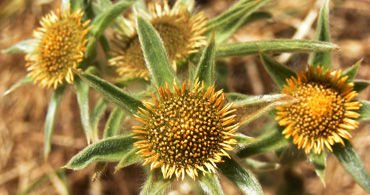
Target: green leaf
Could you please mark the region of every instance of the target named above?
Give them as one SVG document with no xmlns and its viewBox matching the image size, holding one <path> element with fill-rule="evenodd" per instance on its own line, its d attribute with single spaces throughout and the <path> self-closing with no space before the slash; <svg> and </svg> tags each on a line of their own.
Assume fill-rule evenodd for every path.
<svg viewBox="0 0 370 195">
<path fill-rule="evenodd" d="M 213 84 L 214 76 L 215 56 L 215 43 L 214 34 L 212 34 L 212 36 L 209 42 L 207 47 L 205 48 L 203 52 L 197 68 L 196 73 L 194 77 L 194 81 L 198 78 L 200 82 L 204 81 L 205 86 L 209 86 Z"/>
<path fill-rule="evenodd" d="M 318 20 L 316 32 L 316 40 L 329 42 L 330 40 L 329 16 L 329 0 L 326 0 L 321 8 Z M 314 53 L 310 56 L 309 63 L 315 65 L 319 66 L 324 66 L 326 70 L 329 66 L 330 68 L 331 56 L 330 52 L 325 52 L 323 53 Z"/>
<path fill-rule="evenodd" d="M 163 43 L 158 33 L 151 24 L 151 23 L 142 18 L 143 17 L 137 16 L 137 30 L 139 38 L 142 48 L 147 67 L 151 73 L 154 82 L 156 86 L 164 86 L 165 83 L 172 85 L 175 76 L 171 69 Z"/>
<path fill-rule="evenodd" d="M 91 113 L 90 122 L 92 128 L 92 132 L 91 134 L 93 138 L 93 140 L 98 140 L 98 127 L 99 121 L 101 118 L 104 112 L 108 106 L 108 102 L 105 99 L 101 98 L 96 102 L 96 103 Z"/>
<path fill-rule="evenodd" d="M 232 102 L 241 101 L 245 99 L 250 98 L 251 96 L 243 94 L 231 92 L 232 93 L 225 93 L 225 96 L 228 101 Z"/>
<path fill-rule="evenodd" d="M 238 146 L 240 146 L 248 144 L 256 140 L 255 139 L 255 138 L 247 136 L 243 134 L 239 133 L 235 133 L 233 139 L 235 139 L 237 142 Z"/>
<path fill-rule="evenodd" d="M 353 90 L 359 92 L 363 91 L 365 89 L 370 85 L 370 81 L 364 80 L 354 80 L 353 83 L 354 81 L 354 85 Z"/>
<path fill-rule="evenodd" d="M 370 101 L 364 100 L 360 100 L 360 102 L 362 105 L 359 110 L 358 112 L 360 115 L 360 117 L 356 119 L 359 120 L 370 120 Z"/>
<path fill-rule="evenodd" d="M 250 15 L 250 13 L 254 11 L 259 7 L 265 3 L 269 1 L 267 0 L 240 0 L 240 1 L 236 3 L 227 10 L 218 16 L 208 22 L 207 26 L 211 29 L 219 27 L 223 27 L 228 24 L 233 22 L 237 19 L 242 17 L 242 16 L 246 14 Z"/>
<path fill-rule="evenodd" d="M 137 111 L 138 107 L 142 107 L 142 105 L 141 101 L 125 93 L 119 88 L 111 84 L 100 78 L 90 74 L 84 73 L 80 73 L 79 76 L 89 85 L 96 90 L 108 100 L 125 109 L 129 111 L 130 113 L 135 114 Z"/>
<path fill-rule="evenodd" d="M 126 153 L 122 158 L 115 168 L 115 172 L 116 172 L 121 169 L 128 166 L 133 164 L 139 162 L 142 158 L 140 154 L 137 154 L 138 150 L 139 149 L 134 149 L 129 152 Z"/>
<path fill-rule="evenodd" d="M 256 141 L 246 145 L 238 151 L 237 150 L 237 155 L 241 158 L 245 158 L 253 155 L 275 150 L 283 147 L 290 143 L 290 139 L 285 139 L 281 132 L 281 130 L 285 127 L 279 127 L 273 130 L 261 138 Z"/>
<path fill-rule="evenodd" d="M 93 129 L 90 122 L 89 109 L 89 98 L 88 100 L 89 92 L 89 86 L 79 78 L 77 76 L 74 83 L 75 85 L 78 103 L 80 111 L 81 122 L 83 127 L 84 131 L 87 141 L 90 145 L 91 141 L 97 141 L 97 138 L 93 137 Z"/>
<path fill-rule="evenodd" d="M 37 40 L 38 39 L 30 39 L 22 41 L 21 41 L 10 47 L 6 49 L 1 50 L 2 53 L 5 54 L 24 54 L 31 53 L 33 49 L 33 45 L 36 44 Z"/>
<path fill-rule="evenodd" d="M 115 108 L 111 113 L 106 124 L 104 131 L 104 136 L 102 137 L 106 138 L 111 137 L 117 135 L 117 133 L 123 120 L 125 116 L 125 112 L 121 109 L 119 108 Z"/>
<path fill-rule="evenodd" d="M 255 177 L 250 171 L 245 169 L 238 164 L 235 160 L 226 158 L 222 158 L 224 162 L 220 163 L 217 164 L 217 166 L 221 171 L 223 175 L 224 175 L 235 184 L 242 190 L 244 194 L 251 195 L 262 195 L 263 193 L 262 189 L 258 181 Z"/>
<path fill-rule="evenodd" d="M 223 44 L 219 46 L 217 46 L 216 51 L 216 57 L 223 57 L 240 56 L 258 54 L 259 49 L 264 52 L 276 52 L 274 53 L 289 52 L 299 53 L 308 52 L 328 52 L 340 48 L 335 44 L 328 42 L 317 41 L 301 40 L 281 39 L 277 40 L 253 41 Z"/>
<path fill-rule="evenodd" d="M 271 77 L 277 85 L 281 88 L 286 84 L 286 79 L 290 78 L 294 76 L 295 78 L 296 74 L 294 71 L 283 65 L 282 65 L 269 56 L 262 52 L 260 52 L 260 57 L 263 64 L 265 68 Z"/>
<path fill-rule="evenodd" d="M 219 195 L 223 195 L 224 193 L 222 189 L 219 181 L 216 175 L 216 174 L 211 173 L 207 173 L 205 174 L 200 176 L 199 179 L 199 183 L 201 186 L 203 190 L 206 194 Z"/>
<path fill-rule="evenodd" d="M 91 35 L 92 35 L 96 38 L 94 39 L 99 39 L 102 34 L 109 25 L 123 12 L 133 4 L 136 0 L 122 0 L 120 1 L 104 11 L 104 12 L 97 16 L 95 20 L 92 23 L 93 28 L 89 31 Z"/>
<path fill-rule="evenodd" d="M 363 164 L 351 144 L 348 140 L 344 140 L 344 142 L 345 146 L 342 145 L 338 143 L 332 146 L 333 152 L 333 153 L 339 162 L 343 167 L 355 180 L 366 192 L 370 193 L 370 177 Z"/>
<path fill-rule="evenodd" d="M 318 175 L 320 179 L 324 186 L 326 186 L 325 182 L 325 178 L 326 160 L 326 155 L 324 149 L 320 154 L 316 154 L 312 152 L 308 155 L 308 156 L 310 163 L 314 166 L 316 174 Z"/>
<path fill-rule="evenodd" d="M 362 61 L 364 60 L 362 59 L 361 59 L 355 63 L 355 64 L 344 71 L 343 70 L 342 77 L 347 76 L 348 76 L 347 82 L 352 82 L 357 74 L 357 72 L 360 66 Z"/>
<path fill-rule="evenodd" d="M 61 86 L 55 90 L 49 103 L 46 117 L 44 127 L 44 155 L 45 159 L 47 159 L 51 150 L 51 137 L 53 132 L 55 120 L 58 110 L 59 105 L 64 91 L 64 86 Z"/>
<path fill-rule="evenodd" d="M 241 125 L 246 124 L 274 109 L 278 106 L 284 105 L 293 103 L 296 99 L 293 97 L 289 95 L 279 94 L 275 94 L 273 95 L 265 95 L 253 96 L 249 96 L 242 100 L 236 101 L 235 102 L 232 107 L 233 108 L 237 109 L 237 120 Z"/>
<path fill-rule="evenodd" d="M 250 158 L 246 158 L 244 162 L 248 168 L 252 169 L 254 171 L 263 172 L 276 170 L 280 168 L 281 167 L 279 163 L 271 163 L 258 161 Z"/>
<path fill-rule="evenodd" d="M 215 29 L 215 33 L 216 41 L 217 44 L 221 43 L 225 41 L 233 35 L 238 30 L 242 27 L 249 22 L 266 17 L 271 18 L 271 15 L 263 14 L 258 15 L 253 15 L 253 18 L 251 18 L 253 13 L 264 4 L 268 1 L 260 1 L 260 2 L 249 4 L 251 6 L 245 6 L 244 10 L 243 8 L 243 13 L 238 17 L 233 20 L 235 21 L 230 21 L 225 25 Z"/>
<path fill-rule="evenodd" d="M 163 194 L 171 183 L 171 180 L 165 179 L 155 170 L 156 171 L 151 171 L 149 176 L 145 182 L 143 187 L 140 193 L 140 195 L 149 195 L 154 194 L 156 195 Z"/>
<path fill-rule="evenodd" d="M 3 96 L 5 96 L 9 94 L 20 87 L 28 85 L 33 83 L 33 79 L 32 81 L 31 77 L 27 76 L 21 79 L 16 83 L 9 88 L 8 90 L 4 92 Z"/>
<path fill-rule="evenodd" d="M 81 151 L 70 160 L 65 167 L 65 168 L 77 170 L 84 168 L 90 164 L 94 162 L 110 162 L 119 161 L 125 154 L 133 149 L 133 144 L 134 142 L 133 135 L 129 135 L 127 136 L 123 136 L 108 138 L 97 142 L 90 145 Z"/>
</svg>

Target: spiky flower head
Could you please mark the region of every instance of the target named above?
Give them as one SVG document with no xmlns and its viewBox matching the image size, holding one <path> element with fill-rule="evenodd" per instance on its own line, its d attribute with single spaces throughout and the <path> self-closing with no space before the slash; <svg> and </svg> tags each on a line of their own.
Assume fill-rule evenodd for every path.
<svg viewBox="0 0 370 195">
<path fill-rule="evenodd" d="M 162 39 L 163 43 L 172 66 L 176 69 L 176 62 L 181 62 L 190 54 L 198 52 L 199 48 L 206 45 L 206 37 L 203 35 L 207 29 L 206 26 L 207 22 L 205 16 L 202 12 L 192 15 L 193 5 L 185 5 L 182 1 L 177 1 L 171 9 L 166 0 L 162 3 L 156 3 L 148 5 L 149 14 L 142 12 L 139 13 L 147 16 L 147 17 Z M 149 72 L 146 67 L 138 36 L 136 31 L 118 35 L 120 40 L 117 44 L 116 48 L 111 52 L 113 57 L 109 61 L 110 65 L 117 66 L 117 73 L 122 77 L 137 77 L 147 79 L 150 77 Z M 136 28 L 131 27 L 132 30 Z M 132 21 L 131 26 L 134 24 Z"/>
<path fill-rule="evenodd" d="M 332 151 L 331 146 L 335 143 L 340 143 L 344 145 L 343 139 L 348 139 L 351 137 L 350 130 L 356 129 L 359 123 L 353 119 L 359 118 L 359 114 L 354 111 L 359 109 L 362 105 L 357 101 L 353 101 L 353 98 L 359 94 L 353 90 L 353 83 L 347 82 L 348 76 L 342 76 L 340 71 L 332 71 L 328 70 L 324 71 L 324 67 L 317 66 L 316 69 L 312 64 L 308 69 L 301 72 L 297 72 L 297 77 L 292 77 L 286 81 L 288 85 L 284 86 L 282 93 L 291 95 L 297 98 L 298 101 L 290 105 L 281 106 L 277 107 L 277 119 L 280 126 L 286 126 L 282 133 L 285 134 L 285 138 L 293 137 L 293 143 L 304 149 L 307 154 L 313 149 L 316 154 L 320 154 L 325 147 Z"/>
<path fill-rule="evenodd" d="M 38 39 L 35 43 L 33 51 L 26 56 L 27 68 L 32 79 L 36 82 L 38 82 L 41 87 L 49 87 L 53 86 L 55 88 L 64 82 L 72 83 L 74 79 L 73 70 L 76 69 L 78 63 L 82 61 L 85 49 L 86 41 L 85 36 L 88 32 L 89 28 L 87 28 L 89 21 L 81 23 L 83 13 L 80 8 L 76 12 L 71 13 L 70 9 L 66 9 L 63 11 L 57 9 L 56 13 L 52 12 L 41 19 L 41 27 L 35 30 L 33 34 Z"/>
<path fill-rule="evenodd" d="M 180 89 L 177 86 L 174 81 L 172 93 L 167 83 L 164 87 L 157 88 L 159 98 L 152 95 L 153 102 L 144 101 L 143 104 L 146 109 L 141 108 L 136 119 L 142 125 L 134 127 L 134 133 L 139 135 L 134 138 L 139 139 L 134 145 L 140 149 L 138 153 L 142 155 L 145 160 L 144 164 L 151 163 L 151 169 L 161 167 L 164 178 L 170 178 L 175 174 L 177 178 L 183 178 L 187 174 L 195 180 L 198 175 L 198 170 L 204 173 L 209 172 L 215 172 L 216 163 L 221 161 L 222 156 L 229 156 L 227 151 L 233 150 L 233 146 L 236 142 L 233 138 L 233 132 L 237 131 L 238 125 L 235 121 L 234 109 L 230 109 L 231 103 L 224 105 L 225 98 L 222 90 L 215 92 L 214 86 L 211 86 L 206 89 L 203 83 L 196 82 L 191 90 L 189 84 L 183 83 Z"/>
</svg>

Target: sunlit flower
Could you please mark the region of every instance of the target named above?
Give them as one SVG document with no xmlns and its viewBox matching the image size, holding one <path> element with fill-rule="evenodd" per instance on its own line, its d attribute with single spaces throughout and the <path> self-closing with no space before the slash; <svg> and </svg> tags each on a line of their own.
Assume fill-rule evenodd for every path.
<svg viewBox="0 0 370 195">
<path fill-rule="evenodd" d="M 206 24 L 206 18 L 203 13 L 198 13 L 192 16 L 193 5 L 188 6 L 183 4 L 181 1 L 177 1 L 171 9 L 166 1 L 163 3 L 156 3 L 148 5 L 149 14 L 142 11 L 139 14 L 145 14 L 162 39 L 170 61 L 174 69 L 176 69 L 176 62 L 180 62 L 186 59 L 189 54 L 196 53 L 200 47 L 206 45 L 206 37 L 202 35 L 207 31 Z M 112 52 L 113 58 L 109 60 L 110 65 L 117 66 L 117 72 L 122 77 L 138 77 L 148 79 L 150 74 L 146 67 L 138 36 L 135 30 L 134 31 L 119 35 L 120 40 L 116 47 Z M 131 22 L 131 29 L 135 29 L 133 26 L 134 22 Z M 124 30 L 129 31 L 129 29 L 125 29 Z"/>
<path fill-rule="evenodd" d="M 134 133 L 138 134 L 135 138 L 140 140 L 133 144 L 140 149 L 138 153 L 142 155 L 145 160 L 144 164 L 151 163 L 151 169 L 161 167 L 164 178 L 171 178 L 174 173 L 177 178 L 183 178 L 187 174 L 195 180 L 198 175 L 198 170 L 204 173 L 211 172 L 215 172 L 216 163 L 221 161 L 222 156 L 229 156 L 227 151 L 233 150 L 233 145 L 237 143 L 233 138 L 233 133 L 237 130 L 238 125 L 235 121 L 234 109 L 230 109 L 231 103 L 224 105 L 225 98 L 222 90 L 215 92 L 214 86 L 210 86 L 206 91 L 203 83 L 196 82 L 191 91 L 189 83 L 184 82 L 180 89 L 174 84 L 172 93 L 167 84 L 163 87 L 157 88 L 159 98 L 152 95 L 153 102 L 143 101 L 145 109 L 141 108 L 139 114 L 135 119 L 143 125 L 134 127 Z"/>
<path fill-rule="evenodd" d="M 88 32 L 89 28 L 87 28 L 89 21 L 83 23 L 81 22 L 83 13 L 80 9 L 71 14 L 69 9 L 64 10 L 66 11 L 57 10 L 56 13 L 52 12 L 41 19 L 40 23 L 42 27 L 39 28 L 34 31 L 34 35 L 37 39 L 32 52 L 26 56 L 27 68 L 32 79 L 36 82 L 38 82 L 41 87 L 49 87 L 53 86 L 55 88 L 64 82 L 72 83 L 74 79 L 73 70 L 76 69 L 78 63 L 82 61 L 84 54 L 86 42 L 85 36 Z"/>
<path fill-rule="evenodd" d="M 282 133 L 285 134 L 285 138 L 293 137 L 293 143 L 304 149 L 307 154 L 313 149 L 316 154 L 320 154 L 325 147 L 332 151 L 331 146 L 335 143 L 340 143 L 344 145 L 343 139 L 348 139 L 351 137 L 350 130 L 356 129 L 359 123 L 353 119 L 359 118 L 359 114 L 354 111 L 359 109 L 362 105 L 357 101 L 352 100 L 359 94 L 353 90 L 353 83 L 347 83 L 348 76 L 342 76 L 340 71 L 332 71 L 328 70 L 324 71 L 324 67 L 319 67 L 309 66 L 308 70 L 304 70 L 301 72 L 297 72 L 297 77 L 292 77 L 286 81 L 288 85 L 284 86 L 282 93 L 291 95 L 297 98 L 298 102 L 288 105 L 277 107 L 279 124 L 281 126 L 286 126 Z"/>
</svg>

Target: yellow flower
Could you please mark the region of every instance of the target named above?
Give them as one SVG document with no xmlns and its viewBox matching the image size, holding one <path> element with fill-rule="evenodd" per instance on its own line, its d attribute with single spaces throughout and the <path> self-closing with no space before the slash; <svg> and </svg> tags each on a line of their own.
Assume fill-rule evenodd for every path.
<svg viewBox="0 0 370 195">
<path fill-rule="evenodd" d="M 187 6 L 180 1 L 176 1 L 175 5 L 170 9 L 166 0 L 164 3 L 148 4 L 149 14 L 147 17 L 162 39 L 170 61 L 172 64 L 173 68 L 176 68 L 176 63 L 185 60 L 188 55 L 197 52 L 199 48 L 206 45 L 206 37 L 202 35 L 207 31 L 206 25 L 207 23 L 206 18 L 202 12 L 192 16 L 193 5 Z M 137 33 L 134 31 L 126 33 L 127 35 L 122 34 L 118 35 L 120 40 L 116 47 L 112 52 L 113 58 L 109 59 L 109 64 L 113 66 L 117 66 L 117 73 L 122 77 L 137 77 L 147 79 L 149 79 L 150 75 L 146 67 L 139 40 Z M 134 29 L 132 21 L 131 23 L 131 29 Z M 147 15 L 147 13 L 139 12 L 141 14 Z M 129 31 L 129 29 L 125 29 L 124 30 Z"/>
<path fill-rule="evenodd" d="M 57 88 L 57 86 L 65 81 L 71 83 L 74 81 L 73 70 L 76 69 L 78 63 L 82 61 L 84 55 L 85 47 L 87 40 L 85 40 L 85 36 L 88 32 L 89 28 L 87 28 L 89 20 L 82 24 L 81 20 L 84 13 L 79 9 L 75 13 L 71 14 L 69 8 L 64 11 L 57 10 L 57 13 L 52 12 L 41 19 L 40 23 L 42 27 L 35 30 L 33 34 L 38 39 L 35 43 L 33 51 L 26 56 L 27 68 L 32 79 L 36 82 L 38 82 L 41 87 L 52 87 Z"/>
<path fill-rule="evenodd" d="M 153 102 L 142 101 L 146 109 L 141 108 L 139 114 L 135 119 L 143 125 L 134 127 L 133 133 L 138 134 L 135 138 L 140 140 L 133 144 L 140 149 L 138 153 L 142 155 L 145 160 L 144 164 L 151 162 L 151 169 L 161 167 L 164 178 L 171 178 L 174 173 L 177 178 L 184 179 L 185 173 L 195 180 L 198 175 L 198 170 L 204 173 L 209 172 L 215 172 L 216 163 L 221 161 L 222 156 L 229 156 L 227 151 L 233 150 L 232 145 L 237 144 L 233 137 L 233 132 L 237 131 L 238 125 L 235 121 L 235 115 L 231 115 L 235 110 L 230 108 L 232 104 L 229 103 L 224 106 L 225 97 L 222 90 L 215 92 L 214 86 L 210 86 L 206 91 L 203 83 L 196 82 L 190 91 L 190 84 L 184 82 L 179 90 L 176 83 L 173 86 L 173 92 L 171 92 L 167 84 L 163 87 L 157 88 L 159 99 L 152 95 Z"/>
<path fill-rule="evenodd" d="M 297 77 L 292 77 L 286 81 L 288 85 L 284 86 L 282 93 L 291 95 L 297 98 L 298 102 L 288 105 L 277 107 L 277 119 L 280 126 L 286 126 L 282 133 L 285 134 L 285 138 L 293 137 L 293 143 L 304 149 L 307 154 L 313 149 L 316 154 L 320 154 L 325 147 L 332 151 L 331 145 L 335 143 L 340 143 L 344 145 L 343 140 L 351 138 L 350 130 L 356 129 L 359 123 L 353 119 L 359 118 L 359 114 L 354 111 L 359 109 L 362 105 L 357 101 L 353 101 L 353 98 L 359 94 L 353 90 L 353 83 L 347 83 L 348 76 L 341 77 L 341 70 L 337 71 L 324 70 L 324 67 L 318 67 L 310 66 L 306 72 L 305 68 L 302 72 L 297 72 Z"/>
</svg>

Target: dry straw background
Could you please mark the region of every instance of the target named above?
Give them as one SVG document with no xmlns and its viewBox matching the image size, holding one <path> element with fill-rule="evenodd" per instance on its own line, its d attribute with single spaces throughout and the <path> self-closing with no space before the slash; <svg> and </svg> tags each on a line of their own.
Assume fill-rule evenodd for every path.
<svg viewBox="0 0 370 195">
<path fill-rule="evenodd" d="M 75 154 L 86 145 L 79 117 L 77 101 L 72 87 L 68 89 L 63 98 L 55 126 L 52 142 L 53 150 L 49 158 L 46 162 L 43 157 L 43 124 L 51 91 L 32 85 L 20 88 L 8 96 L 0 97 L 0 195 L 13 194 L 26 188 L 40 177 L 63 165 Z M 358 78 L 370 80 L 370 0 L 336 0 L 331 2 L 330 24 L 333 42 L 339 45 L 341 50 L 333 52 L 332 68 L 347 68 L 361 58 L 365 58 L 359 71 Z M 311 166 L 305 161 L 298 163 L 283 165 L 279 170 L 261 173 L 256 173 L 262 184 L 266 194 L 287 194 L 289 188 L 293 194 L 366 194 L 352 179 L 335 160 L 333 156 L 329 156 L 327 165 L 326 188 L 324 188 Z M 242 41 L 281 38 L 304 38 L 313 39 L 317 13 L 321 0 L 288 0 L 282 1 L 272 0 L 264 9 L 272 12 L 273 19 L 269 21 L 260 21 L 247 26 L 240 30 L 230 41 Z M 0 49 L 4 49 L 22 40 L 31 38 L 33 29 L 39 26 L 39 19 L 50 11 L 59 7 L 61 1 L 43 0 L 1 0 L 0 5 Z M 114 174 L 111 165 L 101 179 L 94 182 L 91 181 L 93 166 L 80 171 L 67 171 L 68 184 L 72 194 L 138 194 L 144 176 L 139 165 L 133 165 Z M 265 72 L 257 56 L 225 59 L 229 69 L 227 79 L 228 87 L 233 91 L 248 94 L 265 94 L 277 92 L 276 87 Z M 25 67 L 24 55 L 8 55 L 0 54 L 0 94 L 4 93 L 10 86 L 27 74 Z M 357 130 L 353 132 L 352 143 L 369 171 L 370 171 L 370 122 L 363 122 Z M 210 19 L 235 2 L 230 0 L 198 0 L 197 8 L 205 12 Z M 29 194 L 64 194 L 65 192 L 59 180 L 52 176 L 50 180 L 37 187 Z M 276 55 L 276 58 L 294 68 L 298 69 L 307 62 L 307 54 L 296 54 L 292 56 Z M 249 135 L 255 134 L 267 120 L 263 117 L 240 130 Z M 176 184 L 168 193 L 172 195 L 183 194 L 192 194 L 190 186 L 186 184 Z M 241 194 L 233 185 L 223 178 L 222 183 L 226 194 Z M 368 89 L 360 94 L 361 99 L 370 100 L 370 90 Z M 271 154 L 260 157 L 268 161 L 275 161 Z M 97 93 L 91 92 L 92 104 L 97 98 Z"/>
</svg>

